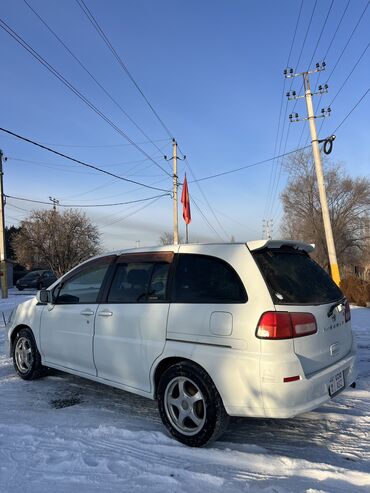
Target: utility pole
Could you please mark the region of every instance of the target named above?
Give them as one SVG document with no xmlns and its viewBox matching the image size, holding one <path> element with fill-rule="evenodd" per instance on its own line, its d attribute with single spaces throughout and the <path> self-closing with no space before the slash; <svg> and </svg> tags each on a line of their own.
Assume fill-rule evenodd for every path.
<svg viewBox="0 0 370 493">
<path fill-rule="evenodd" d="M 333 142 L 335 135 L 321 141 L 318 140 L 316 125 L 316 118 L 330 116 L 331 108 L 322 109 L 320 116 L 315 116 L 312 101 L 312 96 L 318 94 L 322 95 L 328 91 L 328 84 L 318 86 L 318 92 L 314 93 L 311 92 L 309 77 L 310 74 L 325 70 L 326 65 L 323 61 L 322 63 L 316 63 L 316 68 L 312 70 L 308 70 L 301 73 L 293 73 L 293 69 L 287 69 L 283 71 L 286 78 L 301 76 L 303 77 L 305 93 L 304 95 L 296 95 L 295 91 L 286 93 L 289 100 L 303 98 L 306 100 L 307 112 L 307 118 L 300 119 L 297 113 L 289 115 L 290 121 L 293 122 L 304 120 L 309 120 L 311 136 L 312 148 L 315 165 L 321 207 L 328 255 L 330 266 L 331 276 L 335 283 L 339 286 L 340 282 L 340 276 L 337 259 L 333 235 L 330 218 L 324 179 L 321 156 L 319 146 L 319 142 Z"/>
<path fill-rule="evenodd" d="M 3 153 L 0 149 L 0 212 L 0 267 L 1 285 L 2 299 L 8 298 L 7 268 L 6 257 L 5 227 L 5 222 L 4 209 L 5 203 L 3 189 Z"/>
<path fill-rule="evenodd" d="M 164 159 L 168 161 L 173 161 L 173 242 L 176 246 L 179 242 L 178 221 L 178 185 L 177 164 L 177 160 L 185 160 L 186 156 L 185 155 L 181 158 L 177 156 L 177 143 L 174 138 L 172 141 L 173 150 L 172 157 L 168 159 L 165 154 Z"/>
<path fill-rule="evenodd" d="M 173 158 L 172 156 L 173 162 L 173 224 L 173 241 L 176 246 L 179 243 L 178 226 L 178 187 L 177 164 L 177 143 L 175 139 L 173 139 Z"/>
<path fill-rule="evenodd" d="M 57 200 L 57 199 L 50 196 L 49 195 L 49 200 L 52 202 L 53 206 L 53 210 L 55 213 L 56 209 L 56 206 L 59 205 L 59 200 Z"/>
</svg>

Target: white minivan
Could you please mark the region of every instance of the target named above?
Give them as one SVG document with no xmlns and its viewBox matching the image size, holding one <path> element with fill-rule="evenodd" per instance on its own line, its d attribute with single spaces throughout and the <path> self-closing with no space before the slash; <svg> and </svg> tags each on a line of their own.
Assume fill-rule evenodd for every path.
<svg viewBox="0 0 370 493">
<path fill-rule="evenodd" d="M 91 259 L 76 267 L 34 298 L 18 306 L 8 322 L 10 350 L 17 373 L 25 380 L 44 375 L 47 368 L 51 367 L 158 400 L 159 411 L 164 424 L 175 438 L 189 446 L 200 446 L 219 436 L 226 428 L 229 416 L 288 418 L 318 407 L 354 383 L 356 378 L 356 347 L 351 329 L 349 305 L 342 293 L 323 269 L 309 257 L 314 246 L 294 241 L 260 240 L 246 243 L 178 245 L 121 251 Z"/>
</svg>

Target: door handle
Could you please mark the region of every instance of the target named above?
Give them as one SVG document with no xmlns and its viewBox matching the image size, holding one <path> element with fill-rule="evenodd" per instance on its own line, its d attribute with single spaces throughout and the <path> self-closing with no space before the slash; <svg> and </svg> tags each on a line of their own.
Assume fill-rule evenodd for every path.
<svg viewBox="0 0 370 493">
<path fill-rule="evenodd" d="M 102 317 L 109 317 L 113 315 L 113 312 L 112 312 L 108 310 L 105 310 L 98 313 L 98 315 Z"/>
<path fill-rule="evenodd" d="M 90 316 L 94 315 L 95 312 L 94 311 L 90 309 L 87 309 L 80 312 L 81 315 Z"/>
</svg>

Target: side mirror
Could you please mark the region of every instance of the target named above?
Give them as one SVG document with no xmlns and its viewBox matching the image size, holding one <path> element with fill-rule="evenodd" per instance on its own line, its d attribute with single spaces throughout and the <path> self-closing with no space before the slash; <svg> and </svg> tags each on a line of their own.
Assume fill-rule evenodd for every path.
<svg viewBox="0 0 370 493">
<path fill-rule="evenodd" d="M 51 293 L 45 289 L 42 289 L 38 291 L 36 295 L 37 302 L 42 304 L 46 304 L 50 302 L 51 302 Z"/>
</svg>

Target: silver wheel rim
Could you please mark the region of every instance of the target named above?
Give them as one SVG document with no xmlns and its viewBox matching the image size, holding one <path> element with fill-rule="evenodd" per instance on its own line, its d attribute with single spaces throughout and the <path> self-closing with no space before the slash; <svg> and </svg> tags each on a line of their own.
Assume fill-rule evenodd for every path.
<svg viewBox="0 0 370 493">
<path fill-rule="evenodd" d="M 15 349 L 15 359 L 17 367 L 21 373 L 27 373 L 30 369 L 32 367 L 33 361 L 32 351 L 31 344 L 28 338 L 24 337 L 20 337 L 17 342 Z"/>
<path fill-rule="evenodd" d="M 164 399 L 165 410 L 168 418 L 175 429 L 181 433 L 188 436 L 192 436 L 198 433 L 203 428 L 206 417 L 206 407 L 203 395 L 198 386 L 190 378 L 180 376 L 171 380 L 166 389 Z"/>
</svg>

